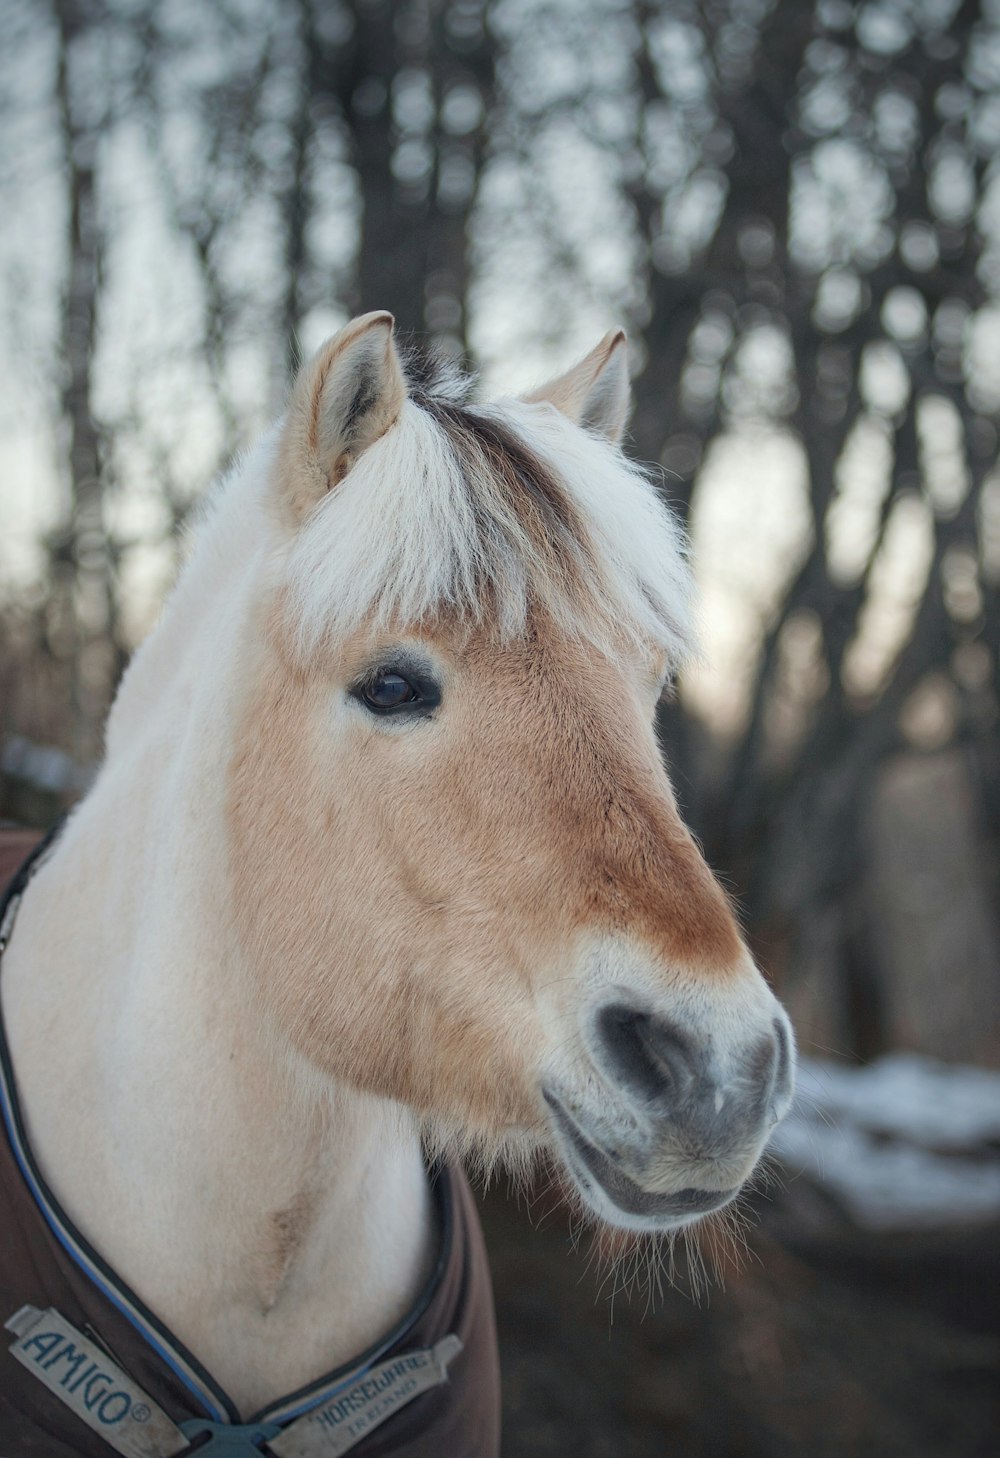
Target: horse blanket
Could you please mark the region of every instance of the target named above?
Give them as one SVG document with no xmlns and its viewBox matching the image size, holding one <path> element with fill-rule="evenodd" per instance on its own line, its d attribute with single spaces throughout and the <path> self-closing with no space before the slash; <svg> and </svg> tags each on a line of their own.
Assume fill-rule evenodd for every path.
<svg viewBox="0 0 1000 1458">
<path fill-rule="evenodd" d="M 203 1458 L 339 1458 L 495 1458 L 499 1450 L 499 1372 L 491 1287 L 481 1230 L 466 1178 L 457 1166 L 431 1170 L 442 1238 L 436 1267 L 426 1288 L 403 1321 L 359 1357 L 244 1420 L 216 1381 L 76 1229 L 39 1171 L 26 1137 L 9 1053 L 0 1018 L 0 1327 L 0 1412 L 0 1458 L 164 1458 L 196 1452 Z M 0 829 L 0 958 L 19 896 L 42 847 L 38 834 Z"/>
</svg>

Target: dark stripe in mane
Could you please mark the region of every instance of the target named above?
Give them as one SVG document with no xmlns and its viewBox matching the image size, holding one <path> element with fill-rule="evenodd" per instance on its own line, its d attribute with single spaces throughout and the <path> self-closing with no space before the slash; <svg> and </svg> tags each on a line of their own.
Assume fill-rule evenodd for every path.
<svg viewBox="0 0 1000 1458">
<path fill-rule="evenodd" d="M 328 635 L 350 633 L 366 622 L 416 624 L 443 614 L 494 633 L 502 644 L 521 638 L 549 619 L 562 634 L 588 640 L 602 651 L 617 654 L 625 644 L 659 643 L 678 662 L 689 652 L 692 634 L 688 619 L 689 577 L 679 532 L 640 471 L 596 439 L 592 444 L 555 411 L 510 401 L 493 405 L 468 403 L 470 382 L 447 363 L 416 369 L 410 360 L 408 400 L 400 415 L 399 432 L 386 433 L 384 468 L 368 471 L 362 457 L 354 490 L 332 492 L 301 533 L 289 568 L 303 654 L 313 652 Z"/>
<path fill-rule="evenodd" d="M 473 488 L 473 508 L 483 506 L 474 495 L 474 483 L 485 476 L 498 488 L 511 514 L 521 525 L 536 551 L 548 558 L 556 544 L 573 545 L 577 557 L 587 538 L 580 512 L 563 482 L 515 431 L 491 412 L 466 403 L 474 382 L 447 362 L 425 351 L 408 352 L 405 366 L 412 401 L 430 414 L 445 431 L 468 484 Z"/>
<path fill-rule="evenodd" d="M 516 431 L 489 411 L 436 395 L 415 392 L 415 400 L 444 430 L 467 483 L 478 534 L 484 542 L 495 542 L 502 518 L 518 523 L 539 563 L 543 564 L 552 586 L 565 593 L 587 595 L 587 586 L 595 574 L 587 525 L 565 484 Z M 493 504 L 482 488 L 485 482 L 496 495 Z M 499 520 L 495 505 L 500 504 L 503 513 Z"/>
</svg>

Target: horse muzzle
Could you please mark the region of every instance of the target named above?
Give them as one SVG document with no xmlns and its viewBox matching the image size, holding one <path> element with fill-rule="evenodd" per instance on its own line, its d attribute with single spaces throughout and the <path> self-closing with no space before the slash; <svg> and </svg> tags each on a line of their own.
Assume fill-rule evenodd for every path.
<svg viewBox="0 0 1000 1458">
<path fill-rule="evenodd" d="M 585 1040 L 589 1065 L 588 1078 L 547 1082 L 542 1089 L 555 1145 L 588 1207 L 609 1223 L 644 1230 L 675 1230 L 730 1203 L 751 1173 L 773 1127 L 788 1109 L 793 1091 L 794 1041 L 786 1015 L 768 993 L 767 1021 L 736 1041 L 699 1030 L 694 1022 L 661 1013 L 624 996 L 602 1001 L 594 1013 Z"/>
</svg>

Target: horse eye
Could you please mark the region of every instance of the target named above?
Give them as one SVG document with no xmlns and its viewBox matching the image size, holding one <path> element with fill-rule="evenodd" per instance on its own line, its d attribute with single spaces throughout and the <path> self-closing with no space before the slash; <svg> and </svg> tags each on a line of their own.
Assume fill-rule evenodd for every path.
<svg viewBox="0 0 1000 1458">
<path fill-rule="evenodd" d="M 430 665 L 406 655 L 395 662 L 383 660 L 383 666 L 374 666 L 356 680 L 348 692 L 371 713 L 380 716 L 398 715 L 403 718 L 430 715 L 441 703 L 441 687 Z"/>
<path fill-rule="evenodd" d="M 390 671 L 382 671 L 364 685 L 360 692 L 360 696 L 365 705 L 376 712 L 387 712 L 420 701 L 420 694 L 412 682 L 401 673 Z"/>
</svg>

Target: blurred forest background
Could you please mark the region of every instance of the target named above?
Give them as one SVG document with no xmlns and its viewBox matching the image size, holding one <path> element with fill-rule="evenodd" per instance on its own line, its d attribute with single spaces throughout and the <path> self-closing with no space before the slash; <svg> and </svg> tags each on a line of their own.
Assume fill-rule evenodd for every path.
<svg viewBox="0 0 1000 1458">
<path fill-rule="evenodd" d="M 693 537 L 706 656 L 663 712 L 664 743 L 686 815 L 741 904 L 759 958 L 790 1006 L 805 1051 L 890 1071 L 862 1100 L 813 1072 L 812 1103 L 863 1127 L 845 1162 L 858 1170 L 875 1150 L 878 1218 L 817 1160 L 818 1123 L 786 1165 L 802 1174 L 757 1211 L 762 1256 L 703 1312 L 675 1300 L 608 1321 L 554 1221 L 535 1233 L 495 1195 L 487 1205 L 508 1374 L 508 1452 L 583 1455 L 982 1454 L 997 1452 L 991 1393 L 998 1351 L 984 1278 L 997 1270 L 997 1082 L 941 1083 L 928 1058 L 1000 1069 L 1000 747 L 997 660 L 1000 632 L 1000 4 L 990 0 L 414 0 L 0 0 L 0 815 L 45 822 L 80 793 L 100 756 L 101 725 L 124 661 L 151 623 L 178 566 L 184 521 L 222 465 L 278 412 L 294 363 L 356 311 L 388 307 L 401 329 L 482 371 L 488 388 L 523 388 L 570 364 L 614 323 L 630 329 L 637 402 L 628 449 L 653 464 Z M 908 1181 L 926 1197 L 893 1217 L 888 1196 Z M 964 1161 L 978 1195 L 966 1206 L 948 1182 Z M 961 1132 L 923 1123 L 957 1099 Z"/>
</svg>

